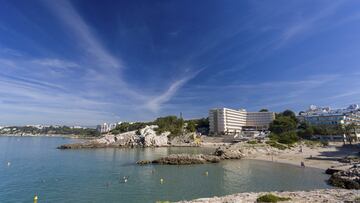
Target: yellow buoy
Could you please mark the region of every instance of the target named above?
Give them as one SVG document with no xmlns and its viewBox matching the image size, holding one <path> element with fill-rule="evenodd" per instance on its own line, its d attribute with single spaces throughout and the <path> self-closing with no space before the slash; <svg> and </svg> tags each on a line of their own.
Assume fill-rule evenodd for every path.
<svg viewBox="0 0 360 203">
<path fill-rule="evenodd" d="M 162 177 L 160 180 L 161 185 L 162 184 L 163 184 L 164 181 Z"/>
<path fill-rule="evenodd" d="M 37 203 L 38 199 L 38 196 L 36 194 L 34 197 L 34 203 Z"/>
</svg>

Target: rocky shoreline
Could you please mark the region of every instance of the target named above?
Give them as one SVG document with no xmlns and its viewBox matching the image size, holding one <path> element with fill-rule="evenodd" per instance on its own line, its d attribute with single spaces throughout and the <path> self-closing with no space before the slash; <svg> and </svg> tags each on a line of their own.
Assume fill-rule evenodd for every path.
<svg viewBox="0 0 360 203">
<path fill-rule="evenodd" d="M 274 148 L 263 143 L 261 144 L 251 145 L 244 143 L 236 143 L 214 148 L 214 152 L 211 154 L 174 154 L 154 160 L 141 160 L 136 163 L 140 165 L 151 164 L 184 165 L 195 164 L 216 163 L 228 159 L 240 159 L 244 158 L 266 160 L 270 159 L 276 162 L 280 158 L 292 164 L 296 161 L 298 165 L 305 163 L 304 166 L 309 167 L 313 167 L 308 163 L 333 163 L 336 167 L 328 167 L 327 173 L 332 173 L 328 183 L 337 187 L 349 189 L 360 189 L 360 168 L 352 166 L 359 161 L 357 156 L 351 157 L 341 156 L 341 159 L 330 161 L 320 161 L 324 158 L 314 157 L 313 154 L 321 152 L 327 153 L 328 148 L 320 148 L 316 149 L 302 145 L 296 146 L 291 149 L 282 150 Z M 169 140 L 168 132 L 157 135 L 155 131 L 156 126 L 147 126 L 139 131 L 132 131 L 116 135 L 108 134 L 98 139 L 85 141 L 80 143 L 67 144 L 57 147 L 61 149 L 105 148 L 110 147 L 122 148 L 145 147 L 169 147 L 178 144 L 178 146 L 199 146 L 189 139 L 189 135 L 181 138 L 181 141 L 173 142 L 175 140 Z M 346 167 L 339 167 L 340 161 L 343 166 L 345 162 Z M 299 147 L 301 151 L 295 149 Z M 336 151 L 331 153 L 337 153 Z"/>
<path fill-rule="evenodd" d="M 168 156 L 164 157 L 151 161 L 145 160 L 139 161 L 136 163 L 140 165 L 151 164 L 174 165 L 183 165 L 200 164 L 213 163 L 217 163 L 221 161 L 220 157 L 214 155 L 194 154 L 173 154 Z"/>
<path fill-rule="evenodd" d="M 146 126 L 146 127 L 137 131 L 131 131 L 115 135 L 111 134 L 107 134 L 100 138 L 84 142 L 79 143 L 65 144 L 58 147 L 58 149 L 72 149 L 93 148 L 119 147 L 125 148 L 142 147 L 162 147 L 171 145 L 168 138 L 169 132 L 167 132 L 157 135 L 154 129 L 158 126 Z"/>
<path fill-rule="evenodd" d="M 343 188 L 348 189 L 355 189 L 359 190 L 360 188 L 360 168 L 355 165 L 355 166 L 352 167 L 346 170 L 333 173 L 330 178 L 328 183 L 334 186 Z"/>
<path fill-rule="evenodd" d="M 235 150 L 228 147 L 218 147 L 213 154 L 174 154 L 154 160 L 150 161 L 151 160 L 141 160 L 136 163 L 140 165 L 153 164 L 174 165 L 184 165 L 199 164 L 214 163 L 218 163 L 222 160 L 229 159 L 240 159 L 244 157 L 244 154 L 239 149 Z"/>
<path fill-rule="evenodd" d="M 287 201 L 280 201 L 285 203 L 288 202 L 296 202 L 300 203 L 311 202 L 325 202 L 329 203 L 350 202 L 360 202 L 360 190 L 332 189 L 320 189 L 318 190 L 306 191 L 284 192 L 266 192 L 252 193 L 254 192 L 248 193 L 241 193 L 220 197 L 202 198 L 189 201 L 181 201 L 178 203 L 248 203 L 252 203 L 257 202 L 257 198 L 263 195 L 270 194 L 270 193 L 278 196 L 291 199 Z"/>
</svg>

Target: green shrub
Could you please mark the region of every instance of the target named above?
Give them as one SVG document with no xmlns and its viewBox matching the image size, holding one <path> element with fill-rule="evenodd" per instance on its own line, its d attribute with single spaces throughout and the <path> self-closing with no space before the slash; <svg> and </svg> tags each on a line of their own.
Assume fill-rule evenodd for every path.
<svg viewBox="0 0 360 203">
<path fill-rule="evenodd" d="M 281 197 L 271 194 L 265 194 L 267 195 L 263 195 L 259 197 L 258 197 L 256 201 L 259 202 L 272 202 L 287 201 L 292 199 L 288 197 Z"/>
<path fill-rule="evenodd" d="M 255 140 L 250 140 L 246 142 L 249 144 L 255 144 L 259 143 Z"/>
<path fill-rule="evenodd" d="M 312 147 L 320 146 L 322 144 L 318 141 L 312 140 L 305 140 L 304 143 L 306 146 L 311 148 Z"/>
<path fill-rule="evenodd" d="M 167 116 L 165 117 L 161 117 L 156 119 L 154 122 L 158 127 L 156 130 L 157 133 L 160 134 L 164 132 L 168 131 L 171 133 L 170 136 L 173 137 L 181 135 L 183 131 L 184 121 L 182 118 L 178 118 L 175 116 Z"/>
<path fill-rule="evenodd" d="M 295 131 L 291 131 L 282 133 L 278 136 L 278 140 L 276 140 L 280 143 L 285 144 L 290 144 L 288 145 L 296 143 L 299 139 L 299 138 L 296 133 Z"/>
<path fill-rule="evenodd" d="M 114 128 L 116 129 L 111 130 L 111 133 L 114 134 L 118 134 L 131 131 L 138 130 L 145 127 L 146 125 L 150 125 L 153 123 L 138 122 L 132 123 L 124 122 L 120 124 L 119 124 Z"/>
<path fill-rule="evenodd" d="M 277 141 L 271 140 L 270 141 L 266 141 L 266 145 L 267 144 L 272 147 L 282 150 L 284 150 L 288 148 L 287 146 L 276 142 Z"/>
<path fill-rule="evenodd" d="M 270 124 L 269 129 L 270 131 L 274 133 L 279 134 L 290 131 L 296 130 L 297 124 L 296 120 L 289 116 L 284 116 L 280 115 Z"/>
</svg>

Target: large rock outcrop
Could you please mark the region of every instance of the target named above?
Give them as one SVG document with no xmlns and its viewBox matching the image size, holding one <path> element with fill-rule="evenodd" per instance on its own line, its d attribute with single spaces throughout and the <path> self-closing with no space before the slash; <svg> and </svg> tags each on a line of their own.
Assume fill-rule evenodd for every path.
<svg viewBox="0 0 360 203">
<path fill-rule="evenodd" d="M 156 125 L 148 126 L 138 131 L 132 131 L 119 134 L 115 135 L 111 134 L 107 134 L 102 137 L 95 140 L 87 141 L 80 143 L 68 144 L 62 145 L 57 148 L 62 149 L 69 149 L 92 148 L 116 147 L 157 147 L 168 146 L 168 138 L 169 132 L 167 132 L 157 135 L 155 131 Z"/>
<path fill-rule="evenodd" d="M 334 186 L 343 188 L 348 189 L 360 189 L 360 167 L 355 166 L 345 171 L 340 171 L 332 174 L 329 180 L 329 183 Z"/>
<path fill-rule="evenodd" d="M 168 145 L 168 136 L 170 133 L 168 132 L 157 135 L 154 129 L 158 126 L 146 126 L 146 127 L 140 130 L 140 139 L 142 140 L 142 144 L 144 147 L 155 146 L 155 147 L 166 146 Z"/>
</svg>

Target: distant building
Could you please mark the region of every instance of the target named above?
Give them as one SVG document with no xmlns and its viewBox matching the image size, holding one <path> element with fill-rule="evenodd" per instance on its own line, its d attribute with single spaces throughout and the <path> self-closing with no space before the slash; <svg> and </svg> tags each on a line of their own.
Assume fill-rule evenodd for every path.
<svg viewBox="0 0 360 203">
<path fill-rule="evenodd" d="M 245 128 L 249 129 L 258 130 L 266 130 L 269 128 L 269 124 L 275 119 L 275 112 L 248 112 L 244 109 L 237 110 L 226 108 L 217 108 L 209 110 L 209 115 L 210 133 L 221 134 L 240 134 Z"/>
<path fill-rule="evenodd" d="M 358 105 L 357 104 L 353 104 L 351 105 L 345 109 L 335 109 L 333 110 L 329 107 L 317 107 L 313 105 L 311 105 L 309 109 L 305 111 L 300 113 L 297 117 L 301 122 L 306 122 L 312 125 L 344 125 L 350 124 L 352 123 L 356 125 L 360 125 L 360 110 Z"/>
<path fill-rule="evenodd" d="M 97 128 L 96 129 L 101 133 L 106 133 L 114 129 L 115 129 L 118 124 L 118 123 L 114 123 L 106 124 L 108 123 L 104 123 L 101 125 L 97 125 Z M 122 122 L 118 122 L 120 123 Z"/>
<path fill-rule="evenodd" d="M 73 126 L 70 128 L 75 129 L 86 129 L 86 127 L 78 126 Z"/>
</svg>

